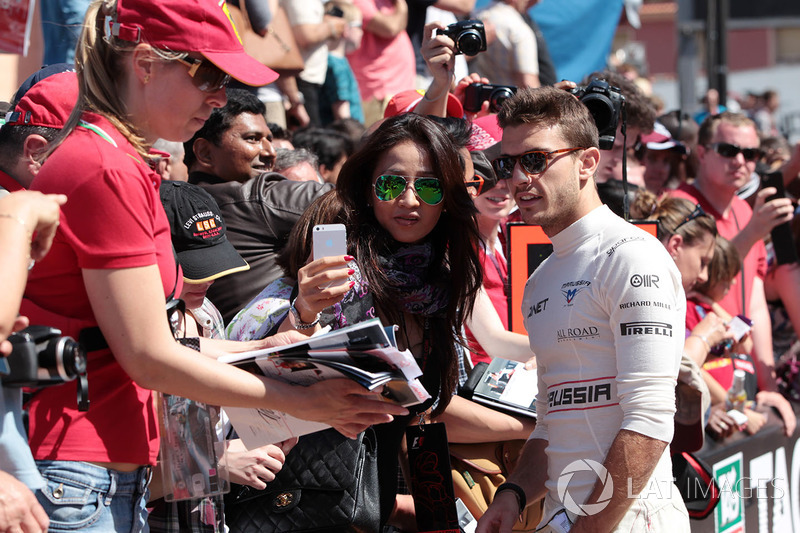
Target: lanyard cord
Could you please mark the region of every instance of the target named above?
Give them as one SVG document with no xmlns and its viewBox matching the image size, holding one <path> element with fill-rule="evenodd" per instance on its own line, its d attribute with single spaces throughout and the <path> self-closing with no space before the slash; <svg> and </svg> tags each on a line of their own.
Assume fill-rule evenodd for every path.
<svg viewBox="0 0 800 533">
<path fill-rule="evenodd" d="M 745 316 L 749 315 L 746 303 L 745 278 L 745 257 L 741 257 L 741 269 L 740 273 L 741 283 L 742 311 Z M 732 206 L 731 209 L 731 213 L 733 216 L 734 222 L 737 229 L 737 235 L 741 230 L 737 216 Z"/>
<path fill-rule="evenodd" d="M 482 240 L 481 243 L 484 253 L 489 257 L 496 270 L 501 281 L 503 286 L 503 291 L 505 296 L 508 297 L 509 293 L 509 284 L 507 276 L 503 274 L 500 264 L 497 258 L 496 253 L 494 249 L 490 250 Z"/>
</svg>

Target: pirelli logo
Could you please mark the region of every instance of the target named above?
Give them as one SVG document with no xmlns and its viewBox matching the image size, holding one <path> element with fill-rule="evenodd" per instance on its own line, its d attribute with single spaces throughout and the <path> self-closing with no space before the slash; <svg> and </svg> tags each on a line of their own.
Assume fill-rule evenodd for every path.
<svg viewBox="0 0 800 533">
<path fill-rule="evenodd" d="M 673 337 L 673 329 L 671 324 L 660 322 L 643 322 L 620 323 L 621 336 L 644 335 L 653 335 L 669 337 Z"/>
</svg>

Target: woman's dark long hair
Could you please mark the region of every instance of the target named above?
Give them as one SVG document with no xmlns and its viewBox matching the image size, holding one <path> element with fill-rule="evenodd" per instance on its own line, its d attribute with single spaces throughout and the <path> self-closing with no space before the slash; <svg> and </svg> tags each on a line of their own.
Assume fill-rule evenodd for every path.
<svg viewBox="0 0 800 533">
<path fill-rule="evenodd" d="M 376 219 L 371 205 L 377 201 L 373 192 L 373 179 L 379 159 L 389 148 L 410 141 L 427 152 L 434 176 L 439 178 L 444 189 L 443 211 L 437 224 L 427 238 L 433 248 L 431 272 L 447 271 L 446 279 L 438 279 L 449 291 L 449 299 L 444 318 L 430 318 L 431 353 L 435 355 L 442 370 L 439 402 L 434 415 L 442 413 L 458 383 L 458 367 L 456 343 L 462 343 L 460 332 L 466 318 L 471 313 L 475 297 L 482 283 L 482 272 L 477 250 L 480 237 L 474 217 L 476 210 L 467 192 L 457 150 L 440 126 L 423 116 L 407 113 L 386 120 L 343 165 L 337 181 L 337 191 L 345 206 L 350 250 L 356 258 L 368 283 L 378 311 L 395 324 L 402 324 L 403 314 L 386 273 L 380 266 L 379 257 L 391 254 L 398 244 Z M 423 318 L 416 316 L 416 321 L 422 328 Z"/>
</svg>

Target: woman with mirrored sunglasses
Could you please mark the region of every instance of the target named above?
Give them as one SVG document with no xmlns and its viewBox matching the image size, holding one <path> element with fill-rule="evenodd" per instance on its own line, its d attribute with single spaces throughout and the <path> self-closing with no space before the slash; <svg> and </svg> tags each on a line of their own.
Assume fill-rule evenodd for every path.
<svg viewBox="0 0 800 533">
<path fill-rule="evenodd" d="M 343 205 L 349 252 L 357 266 L 359 284 L 337 304 L 333 326 L 338 327 L 351 320 L 364 320 L 374 313 L 387 325 L 399 325 L 398 340 L 400 349 L 410 349 L 424 373 L 420 380 L 436 402 L 432 415 L 438 415 L 446 407 L 458 384 L 458 358 L 461 326 L 471 309 L 481 282 L 480 266 L 477 250 L 479 236 L 474 218 L 475 209 L 464 185 L 464 176 L 457 150 L 442 129 L 431 120 L 412 113 L 388 118 L 343 165 L 335 189 Z M 374 427 L 378 440 L 381 523 L 388 523 L 395 502 L 398 452 L 405 428 L 412 420 L 413 413 L 432 409 L 433 400 L 411 408 L 412 414 Z M 297 300 L 318 301 L 320 295 L 334 290 L 300 282 Z M 348 311 L 366 300 L 371 301 L 369 310 L 356 319 Z M 311 312 L 303 321 L 313 320 Z"/>
<path fill-rule="evenodd" d="M 374 397 L 350 395 L 363 390 L 345 379 L 301 390 L 250 374 L 178 345 L 171 334 L 164 303 L 181 291 L 182 281 L 170 242 L 170 227 L 159 199 L 159 177 L 150 166 L 149 148 L 158 138 L 182 142 L 191 138 L 214 109 L 226 103 L 225 85 L 230 77 L 257 87 L 274 81 L 278 75 L 245 54 L 224 3 L 213 0 L 95 0 L 89 8 L 75 56 L 80 98 L 60 137 L 51 148 L 32 188 L 68 196 L 51 256 L 37 264 L 28 287 L 28 313 L 33 323 L 47 324 L 87 343 L 90 406 L 87 413 L 77 409 L 74 384 L 51 387 L 38 393 L 30 404 L 30 442 L 46 484 L 37 496 L 50 517 L 51 530 L 139 532 L 147 529 L 145 508 L 150 467 L 156 464 L 160 440 L 152 390 L 175 394 L 216 405 L 277 409 L 313 420 L 324 421 L 350 434 L 378 419 L 389 419 L 392 407 Z M 291 334 L 240 347 L 248 350 L 291 340 Z M 201 340 L 199 349 L 211 354 L 214 341 Z"/>
</svg>

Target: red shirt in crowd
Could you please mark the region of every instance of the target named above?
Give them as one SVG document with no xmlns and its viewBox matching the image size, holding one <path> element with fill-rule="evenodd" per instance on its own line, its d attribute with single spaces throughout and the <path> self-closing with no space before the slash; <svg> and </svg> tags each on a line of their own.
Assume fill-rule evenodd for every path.
<svg viewBox="0 0 800 533">
<path fill-rule="evenodd" d="M 753 282 L 756 276 L 763 280 L 767 272 L 766 247 L 760 239 L 750 250 L 743 262 L 742 274 L 736 277 L 736 281 L 726 296 L 718 302 L 725 310 L 733 316 L 740 314 L 749 316 L 750 297 L 752 292 Z M 715 218 L 719 235 L 729 240 L 736 236 L 747 224 L 752 216 L 752 210 L 748 203 L 734 195 L 729 213 L 725 216 L 716 211 L 696 188 L 683 182 L 676 190 L 670 192 L 670 196 L 688 199 L 694 203 L 699 203 L 705 212 Z M 744 282 L 744 301 L 742 293 L 742 278 Z"/>
<path fill-rule="evenodd" d="M 483 288 L 491 300 L 505 329 L 508 330 L 509 324 L 509 316 L 508 299 L 506 291 L 506 283 L 508 279 L 508 268 L 506 258 L 500 253 L 488 254 L 482 246 L 479 251 L 479 256 L 483 271 Z M 470 330 L 465 325 L 465 329 L 473 365 L 479 362 L 490 362 L 491 358 L 477 341 Z"/>
<path fill-rule="evenodd" d="M 39 323 L 59 327 L 65 335 L 78 338 L 81 328 L 97 325 L 83 281 L 81 269 L 124 269 L 158 264 L 165 295 L 181 293 L 181 281 L 172 250 L 169 224 L 160 202 L 158 190 L 160 179 L 121 134 L 102 116 L 86 113 L 84 121 L 49 158 L 34 181 L 31 188 L 47 193 L 64 193 L 69 200 L 62 208 L 61 223 L 50 252 L 30 273 L 26 296 L 34 305 L 22 306 L 33 324 Z M 89 412 L 77 411 L 75 382 L 39 390 L 30 403 L 30 445 L 36 459 L 69 460 L 155 464 L 158 452 L 158 425 L 151 391 L 140 387 L 126 374 L 109 350 L 91 352 L 88 358 Z"/>
<path fill-rule="evenodd" d="M 1 170 L 0 171 L 0 188 L 7 190 L 9 192 L 15 192 L 20 190 L 24 190 L 24 187 L 21 185 L 13 178 Z"/>
</svg>

